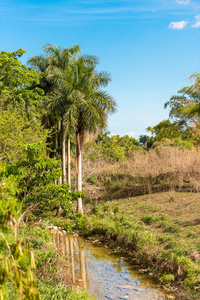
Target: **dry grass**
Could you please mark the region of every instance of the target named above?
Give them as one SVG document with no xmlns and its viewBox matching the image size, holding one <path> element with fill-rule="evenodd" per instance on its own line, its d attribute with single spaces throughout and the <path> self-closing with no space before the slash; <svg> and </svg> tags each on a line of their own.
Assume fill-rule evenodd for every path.
<svg viewBox="0 0 200 300">
<path fill-rule="evenodd" d="M 170 173 L 177 174 L 182 177 L 186 177 L 190 178 L 195 176 L 195 177 L 200 175 L 200 149 L 194 150 L 196 149 L 191 150 L 175 148 L 176 147 L 163 147 L 159 149 L 153 149 L 146 153 L 139 152 L 135 152 L 133 156 L 126 161 L 119 163 L 111 164 L 105 163 L 100 166 L 98 170 L 99 173 L 108 172 L 112 172 L 132 175 L 134 177 L 155 177 L 161 174 Z"/>
<path fill-rule="evenodd" d="M 119 162 L 111 163 L 105 160 L 100 159 L 95 161 L 91 160 L 84 161 L 84 174 L 85 178 L 91 175 L 96 178 L 97 184 L 103 185 L 108 187 L 107 183 L 109 180 L 112 184 L 109 185 L 113 192 L 121 190 L 125 188 L 131 188 L 139 186 L 143 186 L 144 194 L 146 193 L 150 194 L 156 192 L 176 189 L 180 190 L 184 188 L 190 190 L 192 189 L 196 191 L 200 191 L 200 148 L 191 150 L 168 146 L 152 149 L 145 153 L 136 150 L 133 155 L 123 162 Z M 141 195 L 142 191 L 139 191 L 137 195 Z M 158 190 L 158 186 L 162 187 L 162 189 Z M 115 187 L 111 185 L 115 183 Z"/>
</svg>

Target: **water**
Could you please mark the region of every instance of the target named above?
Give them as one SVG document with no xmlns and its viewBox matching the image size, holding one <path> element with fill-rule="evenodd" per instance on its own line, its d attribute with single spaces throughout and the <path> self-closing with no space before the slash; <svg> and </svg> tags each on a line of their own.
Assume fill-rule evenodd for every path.
<svg viewBox="0 0 200 300">
<path fill-rule="evenodd" d="M 89 293 L 97 296 L 97 299 L 104 299 L 115 300 L 119 299 L 142 300 L 153 300 L 176 299 L 181 299 L 171 293 L 167 293 L 164 289 L 158 288 L 158 283 L 148 275 L 140 272 L 140 267 L 134 264 L 130 259 L 121 256 L 97 241 L 96 242 L 79 237 L 75 235 L 65 234 L 58 232 L 53 232 L 53 241 L 56 246 L 62 253 L 66 254 L 70 270 L 71 279 L 74 284 L 88 290 Z"/>
</svg>

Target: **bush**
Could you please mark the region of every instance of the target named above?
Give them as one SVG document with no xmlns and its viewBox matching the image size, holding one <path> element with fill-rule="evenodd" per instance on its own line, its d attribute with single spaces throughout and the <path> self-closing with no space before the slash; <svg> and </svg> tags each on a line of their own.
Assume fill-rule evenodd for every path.
<svg viewBox="0 0 200 300">
<path fill-rule="evenodd" d="M 145 215 L 140 219 L 144 222 L 144 223 L 150 225 L 154 223 L 158 220 L 155 216 Z"/>
<path fill-rule="evenodd" d="M 175 280 L 173 279 L 175 278 L 173 274 L 168 274 L 164 273 L 161 278 L 161 281 L 164 283 L 170 283 Z"/>
<path fill-rule="evenodd" d="M 96 177 L 93 173 L 93 175 L 89 176 L 86 181 L 91 184 L 94 185 L 97 183 Z"/>
<path fill-rule="evenodd" d="M 91 212 L 92 214 L 97 215 L 103 214 L 103 212 L 100 205 L 97 205 L 95 204 L 92 209 Z"/>
</svg>

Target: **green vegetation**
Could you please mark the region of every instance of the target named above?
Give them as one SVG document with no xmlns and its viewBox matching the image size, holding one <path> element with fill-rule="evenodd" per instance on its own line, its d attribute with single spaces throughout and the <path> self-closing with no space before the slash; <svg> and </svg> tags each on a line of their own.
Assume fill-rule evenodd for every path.
<svg viewBox="0 0 200 300">
<path fill-rule="evenodd" d="M 36 226 L 32 227 L 28 225 L 24 225 L 20 227 L 19 238 L 22 242 L 24 247 L 28 246 L 34 253 L 36 269 L 37 278 L 35 284 L 37 283 L 38 291 L 40 294 L 41 299 L 72 299 L 76 300 L 93 299 L 95 298 L 89 296 L 84 290 L 78 289 L 80 290 L 70 289 L 66 287 L 70 282 L 70 273 L 67 278 L 65 274 L 63 273 L 68 271 L 62 269 L 64 264 L 67 268 L 67 264 L 65 256 L 57 252 L 51 242 L 53 237 L 49 234 L 46 228 L 46 224 L 41 223 Z M 12 300 L 18 299 L 15 293 L 15 289 L 13 285 L 9 280 L 6 284 L 7 299 Z M 23 299 L 37 299 L 32 296 L 32 298 L 30 295 Z"/>
<path fill-rule="evenodd" d="M 111 96 L 101 90 L 101 86 L 106 86 L 110 80 L 108 74 L 96 71 L 96 58 L 82 55 L 76 55 L 80 50 L 79 45 L 69 49 L 59 49 L 55 46 L 48 45 L 45 49 L 46 57 L 34 57 L 29 62 L 35 69 L 30 69 L 20 62 L 19 58 L 26 52 L 22 49 L 9 53 L 4 51 L 0 53 L 0 111 L 1 115 L 0 128 L 0 198 L 1 206 L 0 211 L 1 249 L 2 247 L 0 294 L 1 299 L 11 298 L 11 293 L 15 299 L 41 299 L 34 270 L 36 268 L 33 249 L 37 257 L 37 250 L 31 248 L 31 244 L 26 242 L 26 237 L 20 240 L 20 230 L 25 218 L 34 210 L 35 214 L 30 217 L 36 220 L 42 211 L 57 211 L 57 215 L 61 214 L 71 217 L 73 201 L 78 200 L 78 211 L 82 212 L 82 196 L 81 157 L 85 131 L 94 132 L 106 126 L 107 117 L 110 112 L 115 110 L 116 105 Z M 73 193 L 73 188 L 70 183 L 70 171 L 67 185 L 66 180 L 65 149 L 65 135 L 76 135 L 76 157 L 77 191 Z M 59 287 L 49 293 L 55 293 L 55 297 L 62 297 L 67 296 L 68 291 Z M 77 226 L 81 226 L 80 216 L 76 215 Z M 84 299 L 86 294 L 82 291 L 77 299 Z M 66 221 L 65 228 L 71 231 L 71 226 Z M 43 258 L 39 256 L 40 264 Z M 70 140 L 67 148 L 70 149 Z M 61 174 L 63 179 L 61 184 Z"/>
<path fill-rule="evenodd" d="M 106 161 L 110 163 L 117 162 L 121 162 L 133 156 L 135 151 L 139 151 L 143 153 L 146 151 L 143 148 L 139 143 L 137 139 L 128 136 L 128 135 L 120 137 L 121 136 L 117 135 L 109 136 L 109 132 L 104 132 L 106 133 L 99 134 L 96 139 L 95 141 L 90 141 L 85 144 L 84 148 L 84 152 L 86 160 L 89 159 L 94 161 L 98 160 L 102 160 Z"/>
<path fill-rule="evenodd" d="M 160 281 L 165 284 L 172 283 L 183 287 L 188 292 L 193 293 L 192 290 L 198 290 L 199 285 L 200 267 L 200 256 L 199 252 L 200 236 L 200 223 L 198 217 L 200 212 L 199 207 L 199 197 L 197 194 L 175 193 L 176 202 L 169 202 L 171 196 L 169 192 L 150 195 L 146 195 L 129 199 L 122 199 L 99 205 L 94 205 L 92 209 L 88 208 L 87 215 L 82 218 L 82 226 L 81 230 L 84 235 L 97 235 L 102 240 L 114 248 L 119 247 L 124 251 L 137 258 L 137 261 L 156 275 L 159 275 Z"/>
<path fill-rule="evenodd" d="M 91 299 L 85 291 L 66 289 L 67 282 L 60 271 L 65 264 L 65 257 L 57 253 L 50 242 L 50 237 L 41 218 L 71 231 L 74 226 L 87 235 L 96 234 L 102 236 L 114 246 L 119 245 L 135 255 L 138 261 L 159 275 L 161 282 L 165 284 L 178 283 L 188 291 L 195 290 L 197 295 L 200 285 L 200 254 L 198 197 L 200 176 L 199 133 L 200 74 L 193 74 L 191 78 L 195 84 L 182 89 L 164 105 L 170 108 L 169 119 L 147 129 L 153 136 L 142 135 L 138 140 L 128 136 L 110 135 L 106 130 L 108 115 L 116 110 L 116 103 L 104 89 L 110 82 L 110 74 L 97 71 L 97 61 L 95 57 L 82 54 L 79 44 L 69 48 L 60 48 L 48 44 L 44 49 L 44 55 L 35 56 L 30 59 L 27 66 L 21 63 L 20 58 L 26 51 L 20 49 L 11 53 L 4 51 L 0 52 L 0 232 L 0 299 Z M 89 208 L 83 217 L 82 197 Z M 187 189 L 197 194 L 176 193 Z M 123 198 L 123 201 L 109 202 L 110 200 Z M 85 194 L 82 190 L 82 182 L 85 186 Z M 77 213 L 75 213 L 75 202 L 77 202 Z M 66 147 L 68 160 L 66 168 Z M 103 200 L 100 206 L 97 200 Z"/>
<path fill-rule="evenodd" d="M 153 137 L 144 139 L 141 135 L 141 142 L 149 148 L 153 145 L 161 145 L 164 141 L 164 145 L 177 146 L 182 148 L 186 148 L 190 149 L 194 146 L 199 146 L 200 140 L 199 130 L 200 114 L 200 73 L 195 73 L 189 78 L 194 81 L 193 85 L 185 87 L 178 91 L 178 95 L 173 95 L 168 102 L 165 103 L 165 108 L 169 107 L 170 111 L 168 120 L 161 121 L 160 123 L 153 127 L 148 127 L 147 131 L 151 132 L 152 136 Z"/>
<path fill-rule="evenodd" d="M 37 70 L 44 72 L 44 76 L 40 82 L 39 87 L 44 84 L 46 88 L 46 103 L 48 107 L 47 116 L 53 120 L 54 132 L 54 139 L 53 148 L 56 153 L 57 151 L 58 122 L 61 122 L 62 158 L 62 175 L 63 183 L 66 183 L 65 141 L 66 133 L 68 137 L 68 182 L 70 186 L 70 132 L 74 133 L 76 137 L 76 190 L 82 193 L 82 154 L 85 132 L 94 133 L 106 127 L 108 115 L 116 110 L 116 104 L 109 94 L 102 90 L 102 87 L 107 86 L 110 80 L 109 74 L 105 72 L 96 72 L 97 59 L 93 56 L 83 55 L 76 55 L 81 51 L 79 45 L 69 49 L 60 49 L 56 46 L 48 45 L 44 48 L 45 56 L 35 56 L 29 60 L 29 64 Z M 77 200 L 77 211 L 83 213 L 81 195 Z"/>
</svg>

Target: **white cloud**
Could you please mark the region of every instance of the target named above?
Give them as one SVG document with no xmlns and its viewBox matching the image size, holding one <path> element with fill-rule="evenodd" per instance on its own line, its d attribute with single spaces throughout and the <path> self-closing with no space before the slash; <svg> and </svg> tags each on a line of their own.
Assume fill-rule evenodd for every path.
<svg viewBox="0 0 200 300">
<path fill-rule="evenodd" d="M 196 21 L 195 22 L 192 26 L 193 28 L 197 28 L 200 27 L 200 15 L 198 15 L 195 17 Z"/>
<path fill-rule="evenodd" d="M 186 26 L 188 23 L 188 21 L 181 21 L 179 22 L 171 22 L 169 25 L 169 27 L 170 29 L 181 30 L 185 27 L 186 27 Z"/>
<path fill-rule="evenodd" d="M 131 132 L 126 133 L 126 135 L 133 136 L 138 135 L 133 131 L 129 131 Z"/>
<path fill-rule="evenodd" d="M 190 3 L 190 0 L 176 0 L 176 3 L 184 5 L 186 5 Z"/>
</svg>

